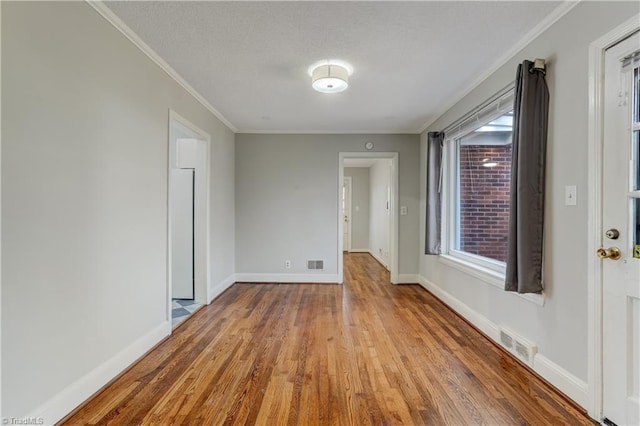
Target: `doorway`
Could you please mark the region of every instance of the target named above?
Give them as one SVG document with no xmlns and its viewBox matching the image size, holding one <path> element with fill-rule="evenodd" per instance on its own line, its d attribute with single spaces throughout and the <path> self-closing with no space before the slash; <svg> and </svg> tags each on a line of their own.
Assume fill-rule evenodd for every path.
<svg viewBox="0 0 640 426">
<path fill-rule="evenodd" d="M 345 243 L 345 226 L 352 225 L 349 234 L 352 242 L 354 237 L 353 230 L 353 218 L 354 210 L 352 205 L 350 222 L 345 222 L 342 206 L 343 191 L 345 175 L 345 162 L 359 161 L 372 164 L 378 163 L 380 173 L 376 172 L 376 176 L 386 176 L 386 182 L 380 191 L 370 193 L 372 206 L 380 207 L 380 214 L 369 214 L 371 221 L 377 223 L 381 231 L 382 237 L 374 241 L 375 248 L 371 250 L 371 241 L 367 251 L 389 270 L 391 283 L 398 284 L 398 193 L 398 153 L 392 152 L 341 152 L 339 156 L 338 197 L 338 244 L 337 251 L 338 275 L 343 281 L 343 253 L 348 247 L 348 251 L 364 251 L 360 249 L 353 250 L 349 242 Z M 353 200 L 355 190 L 352 184 L 350 196 Z M 358 211 L 359 205 L 354 208 Z"/>
<path fill-rule="evenodd" d="M 590 48 L 589 74 L 590 78 L 589 179 L 589 227 L 591 234 L 589 239 L 588 310 L 588 342 L 589 346 L 588 365 L 589 400 L 588 409 L 590 416 L 607 424 L 640 424 L 640 96 L 640 14 L 636 16 L 593 43 Z"/>
<path fill-rule="evenodd" d="M 351 242 L 352 218 L 351 212 L 352 208 L 352 178 L 349 176 L 345 176 L 344 179 L 342 189 L 342 201 L 341 205 L 343 213 L 343 252 L 349 252 L 352 246 Z"/>
<path fill-rule="evenodd" d="M 198 309 L 209 302 L 208 289 L 209 275 L 209 195 L 210 157 L 209 152 L 210 136 L 174 112 L 170 110 L 169 125 L 168 183 L 168 244 L 167 267 L 167 316 L 174 328 Z"/>
</svg>

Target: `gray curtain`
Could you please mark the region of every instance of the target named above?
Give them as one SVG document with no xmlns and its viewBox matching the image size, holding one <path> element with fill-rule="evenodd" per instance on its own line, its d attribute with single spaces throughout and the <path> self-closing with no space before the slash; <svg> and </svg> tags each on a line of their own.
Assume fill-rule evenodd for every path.
<svg viewBox="0 0 640 426">
<path fill-rule="evenodd" d="M 505 290 L 521 293 L 540 293 L 543 289 L 542 277 L 543 255 L 544 198 L 545 190 L 545 170 L 548 118 L 549 94 L 544 71 L 533 68 L 533 62 L 525 61 L 518 66 L 515 85 L 514 114 L 511 180 L 510 212 Z"/>
<path fill-rule="evenodd" d="M 429 132 L 427 136 L 427 176 L 426 211 L 426 221 L 425 254 L 432 255 L 440 254 L 441 244 L 441 181 L 442 159 L 442 147 L 444 139 L 444 132 Z"/>
</svg>

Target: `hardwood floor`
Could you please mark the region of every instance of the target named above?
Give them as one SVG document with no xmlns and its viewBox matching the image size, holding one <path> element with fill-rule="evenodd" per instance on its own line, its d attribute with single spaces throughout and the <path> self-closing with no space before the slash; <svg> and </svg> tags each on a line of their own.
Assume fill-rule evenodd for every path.
<svg viewBox="0 0 640 426">
<path fill-rule="evenodd" d="M 116 425 L 149 424 L 255 424 L 272 425 L 297 424 L 354 425 L 377 424 L 458 425 L 477 424 L 498 425 L 595 424 L 543 382 L 491 343 L 419 285 L 389 285 L 389 275 L 369 254 L 345 254 L 345 284 L 235 284 L 209 306 L 201 309 L 176 330 L 172 336 L 69 418 L 64 424 L 111 424 Z"/>
</svg>

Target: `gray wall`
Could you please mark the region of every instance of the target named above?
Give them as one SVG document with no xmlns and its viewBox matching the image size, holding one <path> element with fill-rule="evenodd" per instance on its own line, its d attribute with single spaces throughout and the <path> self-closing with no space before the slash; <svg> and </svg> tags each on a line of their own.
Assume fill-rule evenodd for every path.
<svg viewBox="0 0 640 426">
<path fill-rule="evenodd" d="M 369 169 L 368 167 L 345 167 L 343 176 L 352 178 L 352 199 L 351 222 L 351 250 L 369 250 L 369 244 Z"/>
<path fill-rule="evenodd" d="M 2 3 L 2 415 L 20 418 L 35 410 L 145 336 L 167 323 L 167 180 L 168 116 L 170 107 L 211 135 L 211 272 L 214 285 L 234 273 L 234 134 L 84 2 Z M 44 419 L 47 424 L 58 419 Z"/>
<path fill-rule="evenodd" d="M 309 259 L 324 259 L 326 274 L 337 274 L 338 214 L 338 152 L 363 152 L 365 141 L 374 141 L 376 151 L 399 152 L 399 204 L 408 206 L 408 216 L 399 216 L 399 274 L 416 274 L 418 270 L 417 257 L 418 243 L 419 135 L 283 135 L 237 134 L 236 142 L 236 273 L 277 274 L 288 273 L 307 274 L 305 262 Z M 289 271 L 283 268 L 286 259 L 292 260 L 292 267 Z"/>
<path fill-rule="evenodd" d="M 551 94 L 550 105 L 546 195 L 545 264 L 544 277 L 547 297 L 545 306 L 541 307 L 486 283 L 438 261 L 437 256 L 420 256 L 420 274 L 496 324 L 506 326 L 537 344 L 541 354 L 583 381 L 587 381 L 587 258 L 595 254 L 586 252 L 587 238 L 591 230 L 587 228 L 587 174 L 588 86 L 588 48 L 590 43 L 639 12 L 638 2 L 582 2 L 527 46 L 435 122 L 428 130 L 441 130 L 495 93 L 514 79 L 517 64 L 525 59 L 544 58 L 548 60 L 547 80 Z M 578 185 L 577 207 L 566 207 L 563 202 L 565 185 Z M 421 200 L 421 254 L 424 249 L 424 196 Z M 426 165 L 423 159 L 421 166 L 421 195 L 424 191 Z M 426 133 L 421 138 L 421 159 L 426 151 Z"/>
</svg>

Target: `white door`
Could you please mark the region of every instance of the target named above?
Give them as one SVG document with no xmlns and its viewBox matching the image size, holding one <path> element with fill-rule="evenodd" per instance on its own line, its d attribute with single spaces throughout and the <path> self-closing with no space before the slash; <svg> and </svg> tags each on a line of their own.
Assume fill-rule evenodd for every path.
<svg viewBox="0 0 640 426">
<path fill-rule="evenodd" d="M 640 50 L 640 33 L 635 35 L 607 50 L 605 55 L 604 126 L 602 207 L 604 234 L 598 255 L 603 258 L 603 416 L 617 425 L 640 425 L 640 252 L 640 164 L 639 160 L 640 136 L 640 55 L 625 61 L 624 58 Z"/>
<path fill-rule="evenodd" d="M 351 201 L 352 179 L 351 177 L 345 177 L 343 183 L 342 197 L 343 227 L 343 251 L 351 251 Z"/>
<path fill-rule="evenodd" d="M 172 169 L 171 174 L 171 257 L 172 299 L 194 299 L 194 169 Z"/>
</svg>

